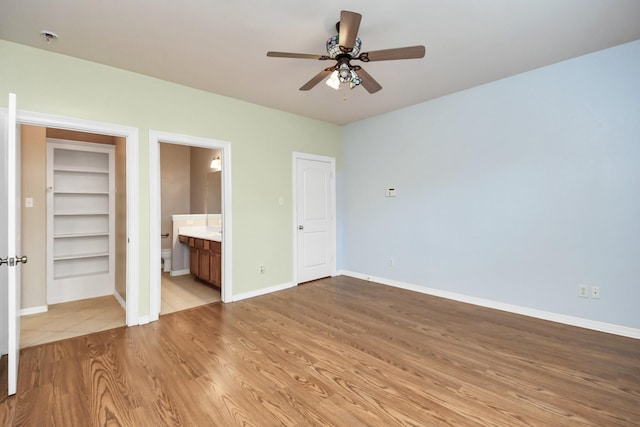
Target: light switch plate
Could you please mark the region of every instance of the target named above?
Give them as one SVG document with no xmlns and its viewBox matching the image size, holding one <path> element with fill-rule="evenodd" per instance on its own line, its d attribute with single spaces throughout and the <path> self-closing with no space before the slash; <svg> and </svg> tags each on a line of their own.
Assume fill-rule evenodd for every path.
<svg viewBox="0 0 640 427">
<path fill-rule="evenodd" d="M 25 208 L 32 208 L 33 206 L 33 198 L 28 197 L 26 198 L 25 199 Z"/>
</svg>

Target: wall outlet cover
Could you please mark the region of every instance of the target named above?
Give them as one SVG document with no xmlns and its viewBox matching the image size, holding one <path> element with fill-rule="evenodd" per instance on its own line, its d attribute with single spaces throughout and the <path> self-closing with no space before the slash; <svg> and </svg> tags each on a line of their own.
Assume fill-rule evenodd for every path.
<svg viewBox="0 0 640 427">
<path fill-rule="evenodd" d="M 590 297 L 589 296 L 589 290 L 587 285 L 584 285 L 582 284 L 578 286 L 578 293 L 579 297 L 586 298 Z"/>
</svg>

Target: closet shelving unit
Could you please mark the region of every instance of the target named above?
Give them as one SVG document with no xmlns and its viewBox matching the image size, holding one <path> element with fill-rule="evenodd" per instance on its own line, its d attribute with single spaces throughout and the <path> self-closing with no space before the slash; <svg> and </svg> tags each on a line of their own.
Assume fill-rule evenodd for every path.
<svg viewBox="0 0 640 427">
<path fill-rule="evenodd" d="M 115 243 L 114 239 L 115 221 L 114 209 L 115 205 L 114 147 L 110 145 L 51 139 L 47 139 L 48 207 L 48 268 L 47 303 L 52 304 L 112 294 L 114 290 Z"/>
</svg>

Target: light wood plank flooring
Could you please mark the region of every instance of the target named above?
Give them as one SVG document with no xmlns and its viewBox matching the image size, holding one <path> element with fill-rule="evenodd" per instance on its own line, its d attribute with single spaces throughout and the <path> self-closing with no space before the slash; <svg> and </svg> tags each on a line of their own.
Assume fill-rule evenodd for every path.
<svg viewBox="0 0 640 427">
<path fill-rule="evenodd" d="M 557 324 L 383 286 L 346 277 L 338 277 L 231 304 L 216 303 L 163 316 L 157 322 L 133 328 L 122 328 L 25 349 L 21 352 L 18 394 L 13 397 L 0 396 L 0 424 L 23 426 L 104 426 L 109 425 L 136 426 L 182 425 L 205 426 L 327 426 L 393 426 L 636 426 L 640 424 L 640 341 Z"/>
</svg>

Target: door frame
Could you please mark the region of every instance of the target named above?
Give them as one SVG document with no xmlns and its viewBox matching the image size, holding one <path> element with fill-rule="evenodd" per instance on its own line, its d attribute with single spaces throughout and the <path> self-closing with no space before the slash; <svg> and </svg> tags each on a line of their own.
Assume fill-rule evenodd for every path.
<svg viewBox="0 0 640 427">
<path fill-rule="evenodd" d="M 160 176 L 160 144 L 165 143 L 221 150 L 222 165 L 222 231 L 223 235 L 222 254 L 222 275 L 221 298 L 222 302 L 227 303 L 233 301 L 232 270 L 232 236 L 231 185 L 231 142 L 225 141 L 160 131 L 156 130 L 149 130 L 149 187 L 150 207 L 149 252 L 150 256 L 149 265 L 150 269 L 149 302 L 150 321 L 158 320 L 161 306 L 161 199 Z"/>
<path fill-rule="evenodd" d="M 40 113 L 17 110 L 17 125 L 30 125 L 122 137 L 126 138 L 126 187 L 127 191 L 126 202 L 127 253 L 126 272 L 126 326 L 133 326 L 142 324 L 139 317 L 139 249 L 140 234 L 139 219 L 139 154 L 138 129 L 133 127 Z"/>
<path fill-rule="evenodd" d="M 292 190 L 292 207 L 293 211 L 292 232 L 293 238 L 292 242 L 293 248 L 292 252 L 293 256 L 293 270 L 292 275 L 294 283 L 297 287 L 298 283 L 298 230 L 297 189 L 298 185 L 297 178 L 297 160 L 308 160 L 329 163 L 331 168 L 331 183 L 332 181 L 330 200 L 331 206 L 332 224 L 333 222 L 331 239 L 332 257 L 331 276 L 336 276 L 337 256 L 337 219 L 336 214 L 337 210 L 336 203 L 336 159 L 332 157 L 307 153 L 297 152 L 292 152 L 292 181 L 293 185 Z"/>
</svg>

